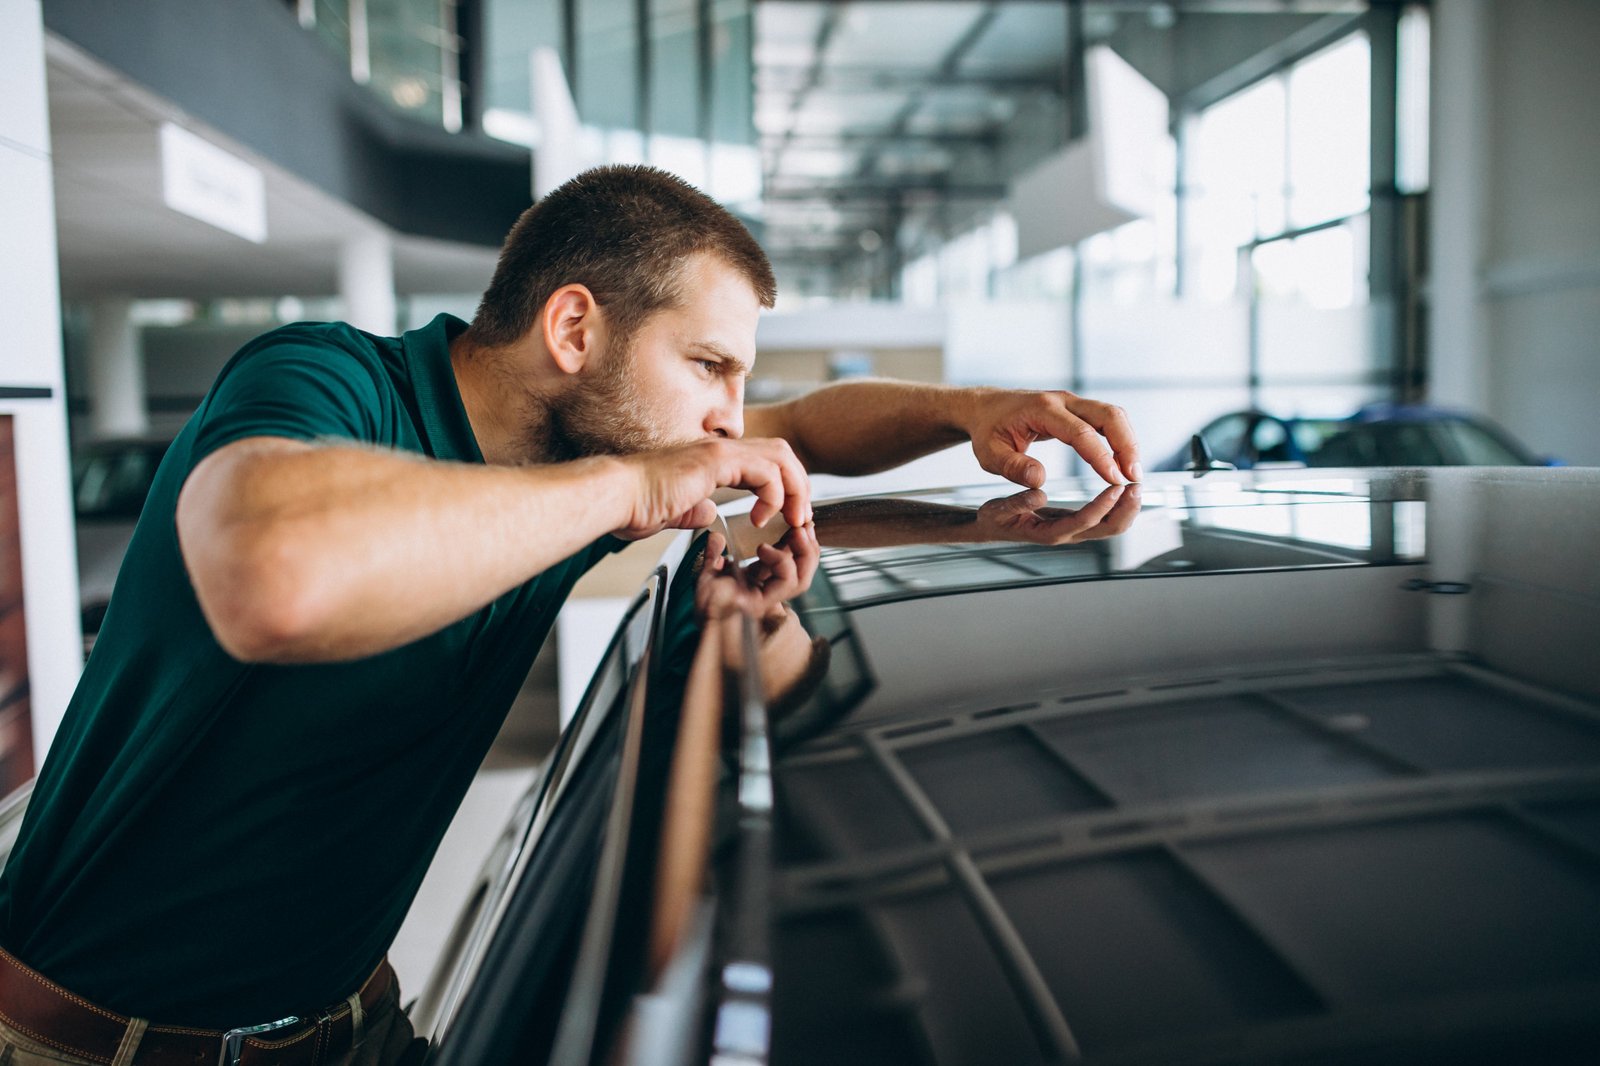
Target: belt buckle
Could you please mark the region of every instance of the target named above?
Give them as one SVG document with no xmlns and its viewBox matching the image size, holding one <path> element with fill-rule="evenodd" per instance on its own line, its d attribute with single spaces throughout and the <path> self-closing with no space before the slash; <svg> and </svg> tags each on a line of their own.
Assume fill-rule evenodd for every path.
<svg viewBox="0 0 1600 1066">
<path fill-rule="evenodd" d="M 297 1016 L 290 1016 L 276 1021 L 254 1026 L 232 1029 L 223 1034 L 221 1052 L 217 1066 L 238 1066 L 242 1052 L 243 1044 L 246 1038 L 282 1029 L 299 1023 L 301 1019 Z"/>
</svg>

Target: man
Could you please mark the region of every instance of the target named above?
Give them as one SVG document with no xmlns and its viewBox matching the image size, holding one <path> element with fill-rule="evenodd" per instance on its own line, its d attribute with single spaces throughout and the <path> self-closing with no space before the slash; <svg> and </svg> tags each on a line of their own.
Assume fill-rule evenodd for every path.
<svg viewBox="0 0 1600 1066">
<path fill-rule="evenodd" d="M 608 167 L 579 176 L 528 210 L 509 233 L 495 276 L 470 327 L 446 315 L 400 338 L 377 338 L 341 324 L 296 324 L 259 337 L 233 358 L 167 454 L 134 537 L 99 639 L 42 773 L 0 894 L 0 1037 L 13 1043 L 11 1062 L 186 1062 L 221 1049 L 223 1031 L 299 1018 L 244 1042 L 243 1062 L 299 1061 L 257 1045 L 287 1039 L 324 1061 L 393 1062 L 411 1038 L 384 958 L 430 859 L 564 597 L 588 566 L 629 539 L 710 522 L 717 488 L 749 489 L 758 526 L 781 514 L 803 548 L 814 548 L 806 470 L 870 473 L 969 437 L 983 466 L 1028 486 L 1043 479 L 1026 446 L 1043 436 L 1067 440 L 1109 481 L 1139 478 L 1135 444 L 1120 410 L 1071 396 L 869 383 L 834 386 L 781 406 L 743 408 L 759 313 L 776 294 L 765 254 L 733 216 L 681 181 L 647 167 Z"/>
</svg>

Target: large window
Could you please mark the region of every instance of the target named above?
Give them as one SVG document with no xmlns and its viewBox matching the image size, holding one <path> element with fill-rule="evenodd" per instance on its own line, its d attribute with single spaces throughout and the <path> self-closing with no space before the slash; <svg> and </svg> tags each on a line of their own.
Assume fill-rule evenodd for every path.
<svg viewBox="0 0 1600 1066">
<path fill-rule="evenodd" d="M 1348 306 L 1365 299 L 1352 256 L 1363 249 L 1363 236 L 1350 227 L 1260 248 L 1261 243 L 1303 228 L 1361 214 L 1369 206 L 1370 130 L 1370 45 L 1365 34 L 1357 33 L 1315 56 L 1199 113 L 1188 121 L 1185 184 L 1185 297 L 1222 302 L 1243 294 L 1252 280 L 1276 298 L 1295 297 L 1322 308 Z"/>
<path fill-rule="evenodd" d="M 679 175 L 737 210 L 753 207 L 760 194 L 760 160 L 754 145 L 751 0 L 592 0 L 567 5 L 516 0 L 487 0 L 486 133 L 533 146 L 542 135 L 533 116 L 529 71 L 531 54 L 536 47 L 554 49 L 560 56 L 583 129 L 581 153 L 587 163 L 647 162 Z"/>
<path fill-rule="evenodd" d="M 370 87 L 379 98 L 402 112 L 458 132 L 462 127 L 462 93 L 456 0 L 294 0 L 298 20 L 349 62 L 352 78 Z"/>
</svg>

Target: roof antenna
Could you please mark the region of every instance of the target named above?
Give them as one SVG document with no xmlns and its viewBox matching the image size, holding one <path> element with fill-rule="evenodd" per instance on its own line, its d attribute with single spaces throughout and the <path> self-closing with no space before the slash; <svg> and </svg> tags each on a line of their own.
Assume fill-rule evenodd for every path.
<svg viewBox="0 0 1600 1066">
<path fill-rule="evenodd" d="M 1231 464 L 1215 460 L 1208 446 L 1200 434 L 1194 434 L 1189 441 L 1189 460 L 1185 467 L 1197 478 L 1216 470 L 1232 470 L 1236 468 Z"/>
</svg>

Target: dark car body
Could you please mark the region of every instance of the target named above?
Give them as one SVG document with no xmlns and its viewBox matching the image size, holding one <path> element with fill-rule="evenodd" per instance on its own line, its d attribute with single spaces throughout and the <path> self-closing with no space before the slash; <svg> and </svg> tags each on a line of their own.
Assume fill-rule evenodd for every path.
<svg viewBox="0 0 1600 1066">
<path fill-rule="evenodd" d="M 410 1010 L 434 1066 L 939 1063 L 1591 1063 L 1600 1044 L 1600 575 L 1600 470 L 1447 468 L 1156 475 L 1142 485 L 1142 508 L 1074 527 L 1104 487 L 1073 480 L 1047 485 L 1053 510 L 1042 525 L 994 524 L 993 486 L 909 493 L 816 506 L 822 564 L 808 591 L 777 617 L 827 649 L 797 687 L 771 694 L 772 636 L 749 615 L 704 622 L 695 606 L 697 538 L 681 537 L 631 605 L 567 731 L 497 844 L 432 978 Z"/>
<path fill-rule="evenodd" d="M 1239 411 L 1220 416 L 1198 431 L 1215 461 L 1240 469 L 1270 466 L 1350 467 L 1560 465 L 1550 458 L 1537 456 L 1499 425 L 1474 413 L 1429 405 L 1369 404 L 1344 419 L 1282 417 L 1258 410 Z M 1185 470 L 1191 457 L 1187 448 L 1154 465 L 1153 470 Z"/>
<path fill-rule="evenodd" d="M 74 452 L 72 467 L 76 539 L 83 632 L 87 651 L 99 629 L 121 565 L 156 472 L 171 442 L 165 438 L 115 438 L 90 443 Z"/>
<path fill-rule="evenodd" d="M 666 762 L 695 693 L 681 662 L 694 648 L 673 595 L 680 548 L 635 605 L 548 771 L 512 825 L 413 1020 L 436 1041 L 430 1062 L 843 1063 L 1591 1062 L 1600 1036 L 1600 678 L 1592 658 L 1600 622 L 1600 560 L 1587 539 L 1600 524 L 1600 473 L 1587 469 L 1267 472 L 1150 479 L 1141 511 L 1121 533 L 1058 545 L 961 539 L 990 490 L 945 490 L 817 508 L 823 567 L 796 609 L 807 632 L 829 643 L 828 671 L 802 702 L 766 714 L 754 652 L 721 674 L 724 732 L 704 875 L 665 964 L 646 961 L 665 886 L 662 850 L 678 808 Z M 1068 513 L 1096 496 L 1092 484 L 1052 483 L 1051 502 Z M 829 518 L 861 511 L 906 513 L 881 527 L 843 520 L 830 547 Z"/>
</svg>

